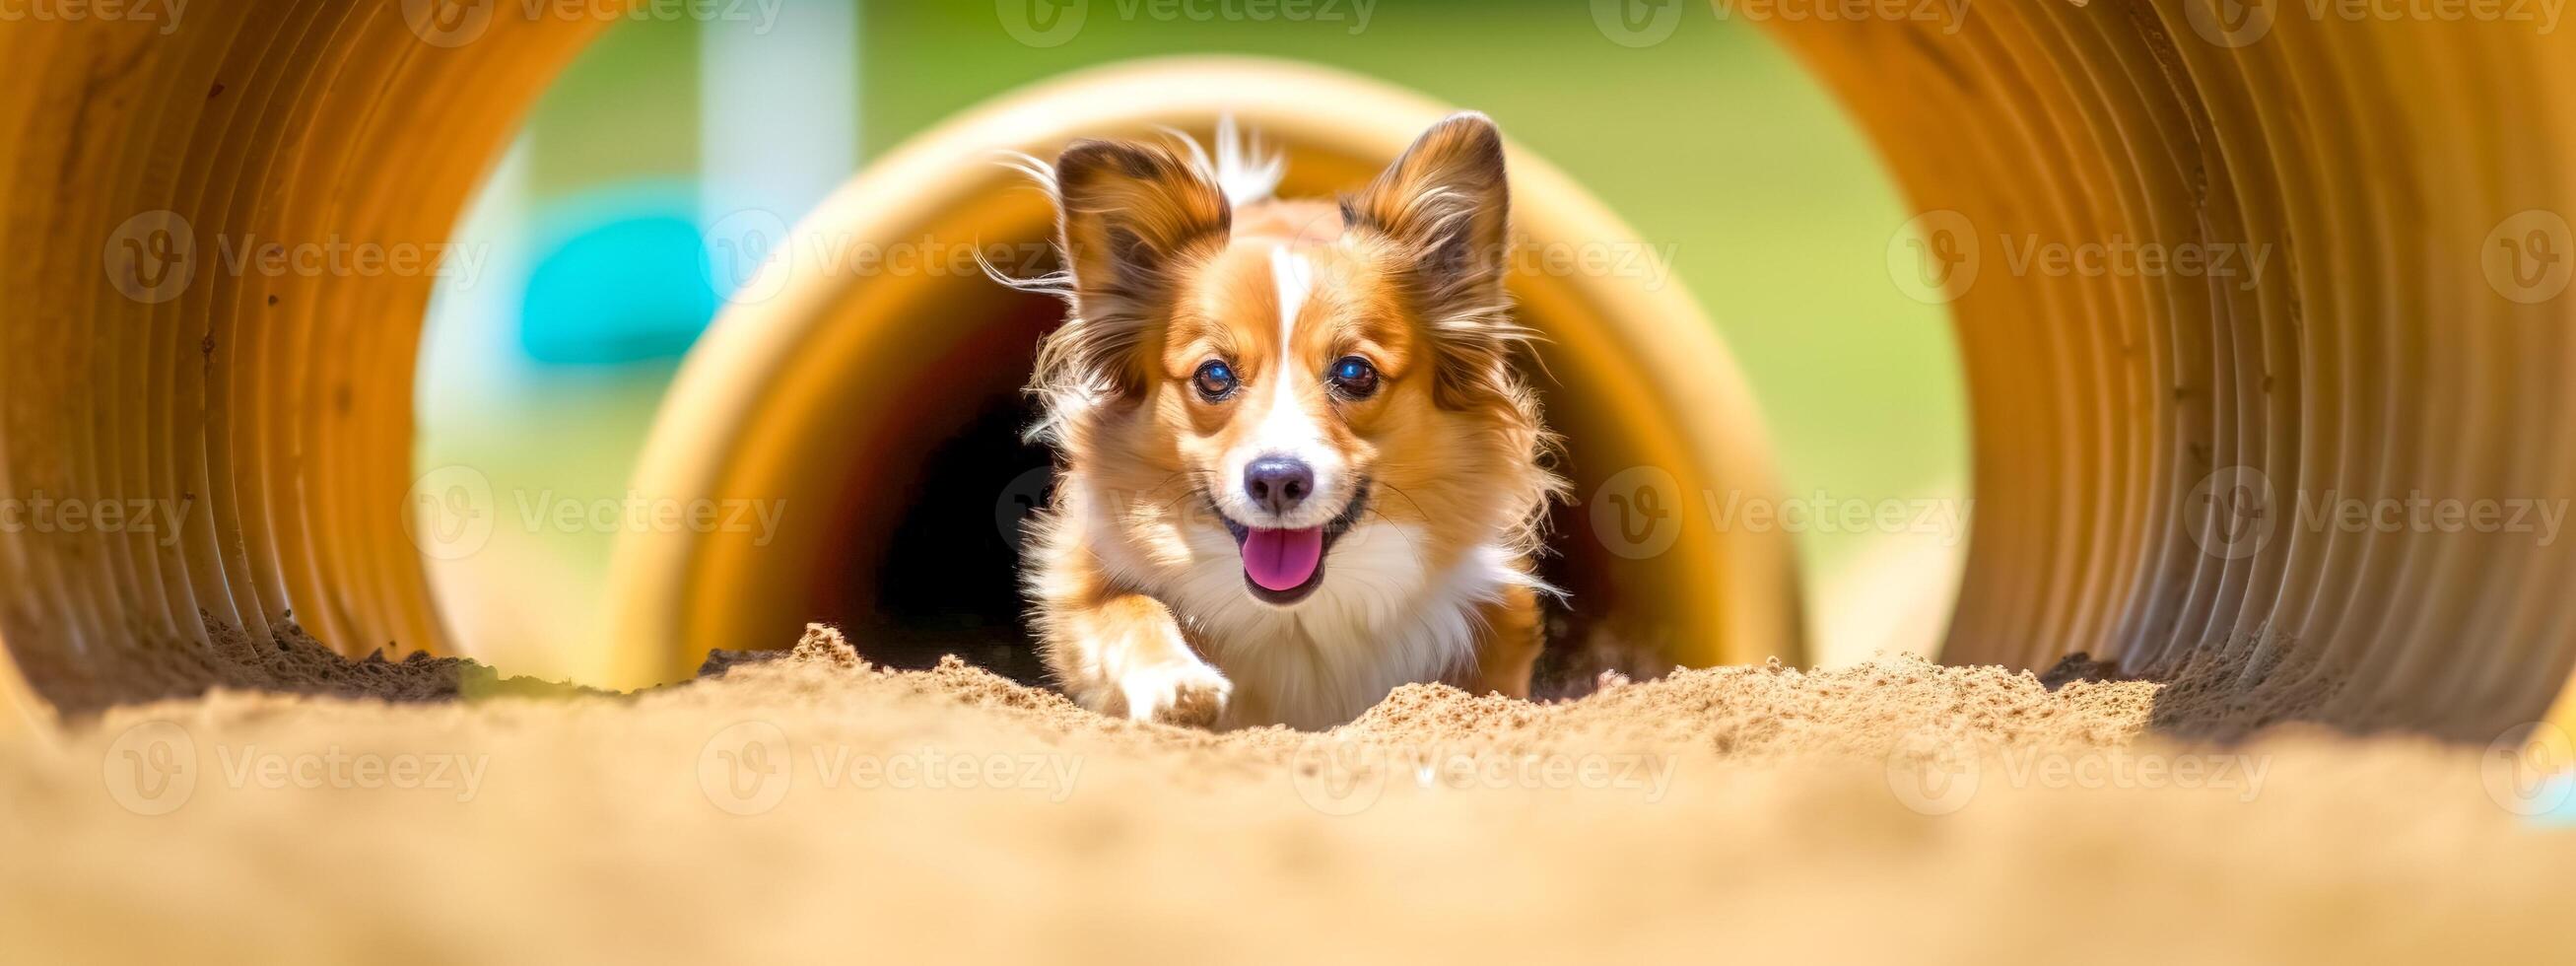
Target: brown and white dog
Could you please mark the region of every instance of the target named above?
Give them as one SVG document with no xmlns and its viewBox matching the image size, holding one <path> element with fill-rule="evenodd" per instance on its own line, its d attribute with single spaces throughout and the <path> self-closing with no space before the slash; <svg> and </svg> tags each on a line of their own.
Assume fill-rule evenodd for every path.
<svg viewBox="0 0 2576 966">
<path fill-rule="evenodd" d="M 1486 116 L 1466 112 L 1437 123 L 1371 185 L 1335 201 L 1274 199 L 1282 162 L 1258 156 L 1221 123 L 1212 160 L 1194 141 L 1079 140 L 1052 165 L 1023 161 L 1054 193 L 1064 274 L 1013 283 L 1066 298 L 1072 317 L 1041 345 L 1032 386 L 1046 413 L 1034 435 L 1055 446 L 1062 468 L 1052 503 L 1036 520 L 1024 570 L 1047 667 L 1084 707 L 1135 719 L 1223 727 L 1279 723 L 1315 729 L 1349 721 L 1403 683 L 1437 681 L 1524 697 L 1541 643 L 1538 595 L 1552 592 L 1531 573 L 1544 507 L 1564 485 L 1545 465 L 1553 443 L 1514 359 L 1532 333 L 1513 321 L 1505 288 L 1509 203 L 1501 135 Z"/>
</svg>

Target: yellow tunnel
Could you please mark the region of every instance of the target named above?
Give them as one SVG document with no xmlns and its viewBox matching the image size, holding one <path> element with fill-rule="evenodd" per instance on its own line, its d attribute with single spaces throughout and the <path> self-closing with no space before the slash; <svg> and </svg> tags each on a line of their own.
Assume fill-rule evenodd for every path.
<svg viewBox="0 0 2576 966">
<path fill-rule="evenodd" d="M 1011 416 L 1037 338 L 1061 316 L 1060 304 L 995 284 L 955 253 L 977 251 L 1036 275 L 1029 253 L 1052 233 L 1048 199 L 1000 160 L 1005 149 L 1046 156 L 1084 135 L 1157 136 L 1159 128 L 1206 128 L 1223 112 L 1287 150 L 1285 197 L 1327 195 L 1363 184 L 1450 107 L 1345 74 L 1262 61 L 1182 59 L 1104 69 L 1042 86 L 955 120 L 884 159 L 791 231 L 744 247 L 780 251 L 701 340 L 669 394 L 638 471 L 636 491 L 664 500 L 775 501 L 793 521 L 766 545 L 755 531 L 634 531 L 624 535 L 613 576 L 615 681 L 632 686 L 686 677 L 710 648 L 768 647 L 793 638 L 808 615 L 858 622 L 887 603 L 873 599 L 905 518 L 922 513 L 924 494 L 961 487 L 988 505 L 1010 474 L 930 472 L 930 456 L 992 408 Z M 1710 322 L 1680 287 L 1652 285 L 1653 272 L 1615 270 L 1622 256 L 1652 257 L 1650 246 L 1542 161 L 1512 157 L 1516 231 L 1523 254 L 1513 284 L 1524 319 L 1545 331 L 1549 422 L 1566 436 L 1576 493 L 1629 499 L 1641 488 L 1666 522 L 1630 536 L 1595 526 L 1587 506 L 1560 511 L 1550 576 L 1587 603 L 1603 602 L 1589 631 L 1689 665 L 1798 658 L 1799 625 L 1788 535 L 1711 527 L 1696 495 L 1717 490 L 1775 499 L 1771 462 L 1746 389 Z M 1005 445 L 1026 419 L 985 420 Z"/>
</svg>

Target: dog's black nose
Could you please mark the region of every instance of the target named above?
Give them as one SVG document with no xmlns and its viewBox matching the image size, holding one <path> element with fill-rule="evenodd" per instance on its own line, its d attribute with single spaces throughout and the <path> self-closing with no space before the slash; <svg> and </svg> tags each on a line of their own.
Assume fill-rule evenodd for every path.
<svg viewBox="0 0 2576 966">
<path fill-rule="evenodd" d="M 1312 492 L 1314 485 L 1314 472 L 1304 461 L 1291 457 L 1274 455 L 1257 458 L 1244 469 L 1245 489 L 1252 502 L 1274 514 L 1284 514 L 1296 508 Z"/>
</svg>

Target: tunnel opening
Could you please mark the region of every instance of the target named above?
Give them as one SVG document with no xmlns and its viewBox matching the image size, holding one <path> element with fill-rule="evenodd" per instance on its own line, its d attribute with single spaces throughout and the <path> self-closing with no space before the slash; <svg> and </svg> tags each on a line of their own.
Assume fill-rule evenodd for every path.
<svg viewBox="0 0 2576 966">
<path fill-rule="evenodd" d="M 1044 196 L 993 158 L 1011 144 L 1045 157 L 1073 135 L 1151 136 L 1164 123 L 1206 135 L 1216 114 L 1230 113 L 1290 153 L 1283 196 L 1323 197 L 1363 184 L 1447 108 L 1357 77 L 1279 61 L 1137 64 L 1054 81 L 953 119 L 885 157 L 796 219 L 716 217 L 703 240 L 710 251 L 769 255 L 705 269 L 721 298 L 716 320 L 681 362 L 558 373 L 582 409 L 541 398 L 556 429 L 534 434 L 495 424 L 511 448 L 498 455 L 424 445 L 421 467 L 461 462 L 488 476 L 503 525 L 534 519 L 511 502 L 530 493 L 688 505 L 746 503 L 779 511 L 776 533 L 625 526 L 576 533 L 500 525 L 487 547 L 431 566 L 435 600 L 468 656 L 537 674 L 628 689 L 689 677 L 711 651 L 780 648 L 812 621 L 837 625 L 878 664 L 923 668 L 952 653 L 1022 682 L 1044 681 L 1027 628 L 1015 518 L 1046 499 L 1049 452 L 1020 438 L 1035 416 L 1021 390 L 1042 335 L 1063 317 L 1059 303 L 997 285 L 978 272 L 839 263 L 848 246 L 1041 249 L 1053 218 Z M 1512 278 L 1523 320 L 1555 340 L 1525 364 L 1566 447 L 1560 467 L 1575 498 L 1552 508 L 1540 575 L 1566 595 L 1548 606 L 1538 692 L 1569 693 L 1611 669 L 1642 679 L 1675 668 L 1800 655 L 1798 577 L 1786 534 L 1726 532 L 1692 510 L 1713 488 L 1767 495 L 1777 481 L 1750 399 L 1715 329 L 1684 288 L 1620 274 L 1528 272 Z M 1531 156 L 1515 165 L 1515 220 L 1526 239 L 1568 250 L 1594 245 L 1655 259 L 1667 250 L 1620 223 L 1569 177 Z M 1665 483 L 1660 512 L 1673 533 L 1643 552 L 1592 512 L 1605 486 L 1641 468 Z M 469 241 L 522 236 L 505 214 L 526 206 L 493 189 L 457 233 Z M 482 343 L 457 339 L 454 352 L 424 352 L 424 383 L 481 371 Z M 512 318 L 514 307 L 442 296 L 435 317 Z M 1289 90 L 1326 91 L 1365 110 L 1323 112 Z M 435 395 L 423 407 L 472 429 L 474 413 L 447 413 Z M 647 198 L 678 213 L 685 196 Z M 1024 256 L 1012 274 L 1043 273 Z"/>
<path fill-rule="evenodd" d="M 1038 414 L 1022 390 L 1039 339 L 1062 319 L 1062 304 L 1040 296 L 1009 292 L 997 313 L 965 323 L 966 336 L 937 359 L 927 360 L 895 397 L 907 401 L 899 411 L 855 415 L 886 428 L 871 457 L 853 465 L 862 478 L 847 481 L 827 545 L 837 550 L 816 568 L 811 609 L 815 619 L 838 625 L 869 659 L 894 667 L 925 669 L 950 653 L 1027 684 L 1045 677 L 1025 625 L 1025 608 L 1018 581 L 1021 521 L 1045 499 L 1050 460 L 1046 448 L 1023 437 Z"/>
<path fill-rule="evenodd" d="M 1061 322 L 1065 309 L 1050 298 L 998 291 L 979 314 L 944 318 L 959 336 L 946 350 L 917 365 L 890 410 L 846 414 L 877 429 L 867 453 L 850 462 L 808 590 L 809 619 L 836 625 L 869 660 L 896 668 L 928 669 L 950 654 L 1024 684 L 1047 683 L 1019 583 L 1028 520 L 1051 496 L 1055 475 L 1050 449 L 1024 437 L 1039 414 L 1023 388 L 1039 340 Z M 1644 680 L 1672 670 L 1670 632 L 1623 598 L 1618 562 L 1598 536 L 1579 497 L 1550 504 L 1547 550 L 1537 563 L 1540 576 L 1564 595 L 1543 602 L 1545 646 L 1533 685 L 1534 695 L 1567 696 L 1586 692 L 1605 670 Z M 1555 467 L 1575 483 L 1575 494 L 1594 493 L 1609 474 L 1596 468 L 1622 465 L 1617 435 L 1581 404 L 1581 387 L 1550 379 L 1572 365 L 1542 352 L 1522 360 L 1553 426 L 1566 438 Z"/>
</svg>

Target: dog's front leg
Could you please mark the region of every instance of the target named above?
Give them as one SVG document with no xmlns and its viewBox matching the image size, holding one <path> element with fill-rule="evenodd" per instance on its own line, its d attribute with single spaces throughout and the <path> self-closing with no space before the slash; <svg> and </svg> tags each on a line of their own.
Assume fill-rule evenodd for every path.
<svg viewBox="0 0 2576 966">
<path fill-rule="evenodd" d="M 1058 603 L 1048 608 L 1043 645 L 1047 662 L 1074 700 L 1098 712 L 1135 720 L 1204 727 L 1215 725 L 1230 698 L 1231 683 L 1191 649 L 1169 609 L 1152 597 L 1129 593 L 1108 593 L 1092 600 Z"/>
<path fill-rule="evenodd" d="M 1510 697 L 1529 698 L 1535 664 L 1544 646 L 1540 609 L 1534 592 L 1525 587 L 1508 587 L 1502 599 L 1480 608 L 1482 632 L 1477 643 L 1477 662 L 1464 681 L 1453 681 L 1472 694 L 1498 693 Z"/>
</svg>

